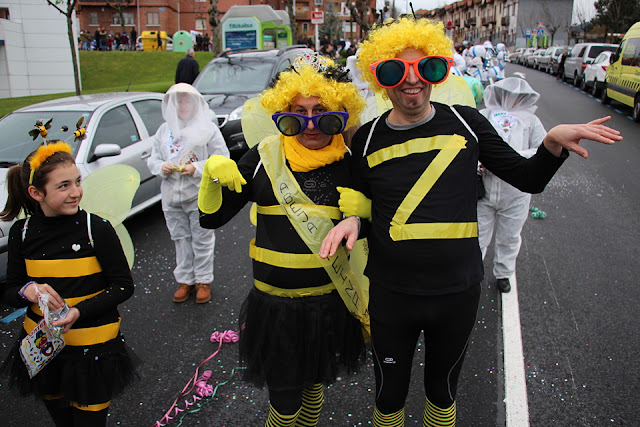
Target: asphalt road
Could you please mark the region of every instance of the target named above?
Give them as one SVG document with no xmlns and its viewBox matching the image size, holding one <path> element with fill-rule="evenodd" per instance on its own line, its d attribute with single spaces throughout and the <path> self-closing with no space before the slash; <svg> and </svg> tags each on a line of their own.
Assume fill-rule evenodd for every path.
<svg viewBox="0 0 640 427">
<path fill-rule="evenodd" d="M 637 425 L 640 415 L 637 403 L 639 371 L 638 300 L 640 292 L 634 285 L 640 274 L 638 211 L 640 200 L 635 161 L 640 158 L 637 142 L 640 126 L 627 118 L 629 111 L 605 106 L 571 86 L 542 73 L 510 64 L 506 73 L 524 72 L 532 86 L 542 94 L 537 113 L 547 129 L 562 122 L 577 123 L 612 113 L 612 125 L 623 132 L 626 139 L 611 148 L 588 142 L 589 161 L 572 154 L 542 195 L 533 196 L 532 205 L 547 212 L 546 220 L 529 220 L 525 225 L 517 275 L 530 426 L 570 426 Z M 246 209 L 216 233 L 215 277 L 212 303 L 197 305 L 193 298 L 182 304 L 172 303 L 174 252 L 160 208 L 155 207 L 126 222 L 137 252 L 133 273 L 137 288 L 134 297 L 120 306 L 123 334 L 144 363 L 140 369 L 141 380 L 112 403 L 108 426 L 150 426 L 160 420 L 200 364 L 219 348 L 208 340 L 214 331 L 238 330 L 237 319 L 241 303 L 251 285 L 251 269 L 247 246 L 254 233 Z M 461 376 L 458 394 L 458 426 L 502 426 L 506 424 L 502 329 L 502 300 L 495 288 L 489 262 L 491 251 L 485 263 L 487 273 L 475 329 Z M 204 399 L 168 422 L 167 426 L 239 427 L 264 425 L 268 402 L 267 391 L 242 383 L 237 361 L 237 343 L 223 343 L 220 352 L 201 367 L 211 371 L 215 395 Z M 343 376 L 327 390 L 320 426 L 370 425 L 374 395 L 374 380 L 370 362 L 358 373 Z M 1 382 L 2 426 L 52 426 L 40 402 L 17 397 Z M 419 345 L 407 407 L 407 425 L 421 425 L 424 400 L 422 388 L 422 346 Z M 21 325 L 21 320 L 0 325 L 0 359 L 4 358 Z M 0 318 L 14 310 L 2 307 Z M 177 406 L 185 410 L 184 397 Z"/>
</svg>

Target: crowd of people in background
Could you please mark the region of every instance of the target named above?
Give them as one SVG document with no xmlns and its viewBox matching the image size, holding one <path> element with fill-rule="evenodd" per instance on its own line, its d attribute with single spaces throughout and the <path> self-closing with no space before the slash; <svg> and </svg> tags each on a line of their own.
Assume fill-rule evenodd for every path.
<svg viewBox="0 0 640 427">
<path fill-rule="evenodd" d="M 105 28 L 99 27 L 93 32 L 81 30 L 79 36 L 79 44 L 78 46 L 80 50 L 88 50 L 105 51 L 122 50 L 120 51 L 136 50 L 136 45 L 137 33 L 134 27 L 128 34 L 125 32 L 118 32 L 114 33 L 108 32 Z"/>
</svg>

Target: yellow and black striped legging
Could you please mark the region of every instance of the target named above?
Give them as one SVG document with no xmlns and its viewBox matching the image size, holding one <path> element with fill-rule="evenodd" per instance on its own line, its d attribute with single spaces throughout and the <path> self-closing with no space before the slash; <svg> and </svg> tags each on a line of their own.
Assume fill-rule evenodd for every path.
<svg viewBox="0 0 640 427">
<path fill-rule="evenodd" d="M 278 392 L 270 390 L 269 394 L 270 400 L 270 406 L 268 418 L 265 427 L 310 427 L 317 426 L 324 399 L 323 385 L 319 383 L 303 387 L 301 391 Z"/>
<path fill-rule="evenodd" d="M 69 427 L 84 426 L 99 427 L 106 426 L 106 424 L 110 402 L 98 405 L 80 406 L 73 402 L 69 405 L 63 402 L 62 396 L 45 396 L 43 399 L 45 406 L 56 426 L 71 426 Z"/>
</svg>

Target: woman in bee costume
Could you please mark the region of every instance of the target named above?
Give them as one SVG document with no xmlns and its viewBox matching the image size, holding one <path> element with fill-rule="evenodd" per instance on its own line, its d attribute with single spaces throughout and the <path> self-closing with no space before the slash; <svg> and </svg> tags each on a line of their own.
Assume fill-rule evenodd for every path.
<svg viewBox="0 0 640 427">
<path fill-rule="evenodd" d="M 323 384 L 333 381 L 341 367 L 353 371 L 363 355 L 363 334 L 359 321 L 350 314 L 336 289 L 336 281 L 316 254 L 325 232 L 342 218 L 338 205 L 339 193 L 336 187 L 350 185 L 350 173 L 346 161 L 349 155 L 342 133 L 356 124 L 364 103 L 355 85 L 349 82 L 346 71 L 316 54 L 298 56 L 291 68 L 282 72 L 260 98 L 262 106 L 270 114 L 281 134 L 268 137 L 251 149 L 237 163 L 221 156 L 213 156 L 207 161 L 199 195 L 199 207 L 202 212 L 201 225 L 206 228 L 221 227 L 240 211 L 249 200 L 257 203 L 256 238 L 251 242 L 250 255 L 253 260 L 254 285 L 243 305 L 240 316 L 240 356 L 246 366 L 245 379 L 261 387 L 266 382 L 269 391 L 270 405 L 266 426 L 316 426 L 319 418 L 323 400 Z"/>
</svg>

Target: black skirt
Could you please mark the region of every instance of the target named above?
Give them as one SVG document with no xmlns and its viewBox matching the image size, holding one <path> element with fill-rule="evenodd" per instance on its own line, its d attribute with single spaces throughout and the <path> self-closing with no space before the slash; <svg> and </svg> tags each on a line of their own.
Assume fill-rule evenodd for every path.
<svg viewBox="0 0 640 427">
<path fill-rule="evenodd" d="M 244 372 L 244 380 L 261 387 L 266 383 L 270 390 L 279 391 L 301 390 L 304 385 L 321 383 L 328 384 L 334 381 L 340 373 L 354 373 L 364 360 L 365 352 L 362 328 L 359 321 L 350 314 L 336 291 L 320 296 L 293 298 L 286 298 L 270 295 L 253 288 L 242 305 L 240 316 L 240 336 L 239 349 L 241 361 L 246 368 Z"/>
<path fill-rule="evenodd" d="M 20 344 L 26 333 L 23 329 L 21 336 L 15 343 L 1 369 L 2 376 L 9 379 L 10 388 L 15 388 L 23 395 L 33 394 L 39 397 L 50 396 L 61 396 L 61 403 L 67 404 L 72 401 L 80 406 L 106 403 L 119 394 L 131 383 L 139 377 L 135 368 L 140 364 L 140 360 L 126 344 L 122 335 L 104 343 L 85 347 L 67 346 L 31 379 L 19 353 Z"/>
</svg>

